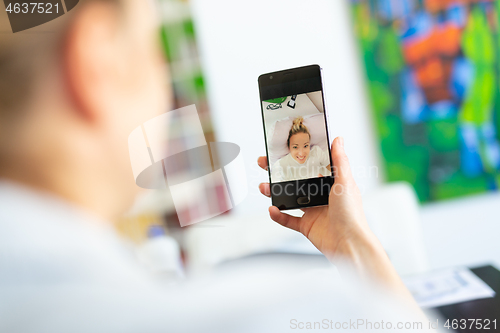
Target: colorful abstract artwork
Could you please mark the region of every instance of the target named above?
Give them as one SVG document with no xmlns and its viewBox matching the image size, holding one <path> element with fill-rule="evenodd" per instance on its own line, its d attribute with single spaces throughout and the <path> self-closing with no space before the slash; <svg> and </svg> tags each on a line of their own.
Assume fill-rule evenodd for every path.
<svg viewBox="0 0 500 333">
<path fill-rule="evenodd" d="M 368 90 L 388 181 L 407 181 L 413 185 L 421 201 L 433 201 L 498 190 L 500 181 L 500 0 L 351 0 L 351 6 L 356 33 L 366 71 Z"/>
</svg>

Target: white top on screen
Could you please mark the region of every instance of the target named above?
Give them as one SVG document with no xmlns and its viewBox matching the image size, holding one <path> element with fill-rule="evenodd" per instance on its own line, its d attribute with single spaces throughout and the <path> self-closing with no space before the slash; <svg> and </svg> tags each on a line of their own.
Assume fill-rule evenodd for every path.
<svg viewBox="0 0 500 333">
<path fill-rule="evenodd" d="M 293 158 L 291 154 L 288 154 L 276 162 L 271 169 L 271 180 L 273 183 L 303 179 L 314 178 L 319 177 L 319 173 L 323 176 L 331 176 L 331 171 L 326 168 L 330 163 L 328 152 L 323 150 L 318 146 L 313 146 L 305 163 L 301 164 Z"/>
</svg>

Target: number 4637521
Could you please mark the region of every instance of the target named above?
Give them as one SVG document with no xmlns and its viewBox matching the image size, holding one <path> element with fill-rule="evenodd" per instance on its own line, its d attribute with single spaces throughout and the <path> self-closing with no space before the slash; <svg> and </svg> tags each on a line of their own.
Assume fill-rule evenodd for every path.
<svg viewBox="0 0 500 333">
<path fill-rule="evenodd" d="M 491 329 L 496 330 L 497 326 L 497 321 L 488 319 L 451 319 L 453 320 L 448 319 L 444 325 L 445 328 L 454 330 L 459 329 L 466 329 L 487 330 Z"/>
<path fill-rule="evenodd" d="M 59 8 L 58 3 L 54 4 L 50 3 L 9 3 L 6 9 L 7 13 L 14 13 L 16 14 L 21 13 L 25 14 L 30 13 L 37 13 L 41 14 L 45 13 L 47 14 L 58 13 Z"/>
</svg>

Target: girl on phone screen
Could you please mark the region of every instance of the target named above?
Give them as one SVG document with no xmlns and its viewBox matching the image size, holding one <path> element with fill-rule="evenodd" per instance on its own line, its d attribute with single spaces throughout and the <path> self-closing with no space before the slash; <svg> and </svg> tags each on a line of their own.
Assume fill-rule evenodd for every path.
<svg viewBox="0 0 500 333">
<path fill-rule="evenodd" d="M 331 172 L 329 167 L 330 163 L 328 152 L 323 151 L 319 146 L 315 145 L 312 149 L 310 144 L 311 136 L 308 129 L 303 123 L 304 120 L 301 116 L 294 119 L 293 124 L 290 130 L 287 142 L 289 153 L 277 161 L 273 166 L 271 170 L 272 173 L 271 178 L 273 183 L 296 180 L 312 178 L 323 176 L 329 176 Z"/>
</svg>

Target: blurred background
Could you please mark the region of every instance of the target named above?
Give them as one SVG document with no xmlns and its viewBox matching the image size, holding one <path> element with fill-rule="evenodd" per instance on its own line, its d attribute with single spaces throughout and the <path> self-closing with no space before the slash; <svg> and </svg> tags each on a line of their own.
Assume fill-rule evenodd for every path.
<svg viewBox="0 0 500 333">
<path fill-rule="evenodd" d="M 249 192 L 247 198 L 234 209 L 216 218 L 181 229 L 168 191 L 151 190 L 143 194 L 129 213 L 117 223 L 119 231 L 143 249 L 162 239 L 178 252 L 181 266 L 193 272 L 207 270 L 225 261 L 259 253 L 285 252 L 314 254 L 318 252 L 300 235 L 280 227 L 270 220 L 267 210 L 272 201 L 258 193 L 258 183 L 268 181 L 268 174 L 257 167 L 257 157 L 266 154 L 257 81 L 259 74 L 317 63 L 323 68 L 324 88 L 331 139 L 343 135 L 356 180 L 365 198 L 365 208 L 370 225 L 381 240 L 398 271 L 404 275 L 459 265 L 475 266 L 490 263 L 500 267 L 500 196 L 498 189 L 500 182 L 500 34 L 500 0 L 318 0 L 314 1 L 284 0 L 231 1 L 227 0 L 156 0 L 163 24 L 160 37 L 171 67 L 177 108 L 196 103 L 207 142 L 233 142 L 240 146 L 245 165 Z"/>
</svg>

